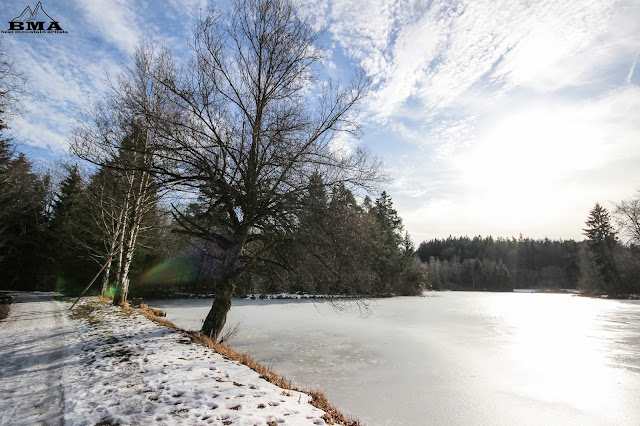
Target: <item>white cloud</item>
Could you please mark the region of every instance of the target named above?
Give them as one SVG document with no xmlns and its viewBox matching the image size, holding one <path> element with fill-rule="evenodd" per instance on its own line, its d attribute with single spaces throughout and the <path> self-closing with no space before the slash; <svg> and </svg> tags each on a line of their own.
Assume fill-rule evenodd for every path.
<svg viewBox="0 0 640 426">
<path fill-rule="evenodd" d="M 393 178 L 390 187 L 409 230 L 416 236 L 483 233 L 580 238 L 583 217 L 593 203 L 625 198 L 638 183 L 633 171 L 640 165 L 640 125 L 636 123 L 640 94 L 633 81 L 640 42 L 640 4 L 633 0 L 554 0 L 497 2 L 493 0 L 459 1 L 436 0 L 429 2 L 399 0 L 389 3 L 370 1 L 322 0 L 320 21 L 345 55 L 364 68 L 375 84 L 366 105 L 369 133 L 364 136 L 383 151 Z"/>
<path fill-rule="evenodd" d="M 537 18 L 530 22 L 528 31 L 505 57 L 493 75 L 504 79 L 509 87 L 519 86 L 530 87 L 539 92 L 549 92 L 568 87 L 576 87 L 595 82 L 603 72 L 610 72 L 612 66 L 616 66 L 617 58 L 629 56 L 640 42 L 640 35 L 634 41 L 620 34 L 637 34 L 640 28 L 637 22 L 629 22 L 618 2 L 599 1 L 586 4 L 579 2 L 568 4 L 559 1 L 545 12 L 544 19 Z"/>
<path fill-rule="evenodd" d="M 635 0 L 515 0 L 501 3 L 493 0 L 432 1 L 410 0 L 318 0 L 299 3 L 318 28 L 327 28 L 326 48 L 337 53 L 326 61 L 329 76 L 342 77 L 350 65 L 344 58 L 361 65 L 373 82 L 372 93 L 365 103 L 365 142 L 376 145 L 374 152 L 384 155 L 392 178 L 390 190 L 410 232 L 417 238 L 463 234 L 524 235 L 579 238 L 584 217 L 593 203 L 627 198 L 638 183 L 640 125 L 635 122 L 640 105 L 637 65 L 640 36 L 640 4 Z M 126 0 L 76 1 L 80 13 L 55 12 L 65 19 L 64 28 L 71 32 L 63 37 L 17 38 L 12 49 L 30 73 L 35 96 L 27 102 L 31 112 L 13 123 L 14 132 L 30 144 L 62 151 L 66 146 L 66 137 L 76 109 L 103 90 L 105 69 L 115 74 L 142 35 L 152 34 L 175 47 L 189 31 L 188 21 L 206 6 L 203 0 L 171 1 L 162 8 Z M 339 138 L 333 142 L 333 149 L 346 152 L 356 147 L 354 140 Z"/>
<path fill-rule="evenodd" d="M 140 4 L 127 0 L 92 0 L 90 1 L 78 0 L 76 2 L 79 9 L 83 11 L 86 21 L 85 29 L 93 29 L 102 39 L 107 40 L 112 43 L 125 53 L 132 54 L 140 38 L 137 29 L 143 25 L 144 21 L 143 16 L 139 16 L 136 12 Z"/>
<path fill-rule="evenodd" d="M 27 142 L 28 145 L 53 151 L 57 154 L 65 154 L 68 147 L 67 139 L 64 132 L 57 131 L 57 126 L 53 125 L 47 114 L 39 114 L 27 120 L 23 117 L 19 117 L 12 123 L 19 137 L 17 142 Z M 56 117 L 60 118 L 60 114 L 56 114 Z"/>
<path fill-rule="evenodd" d="M 564 101 L 557 99 L 528 103 L 521 107 L 502 112 L 498 118 L 484 124 L 485 132 L 473 146 L 454 160 L 459 171 L 469 175 L 469 184 L 483 182 L 476 177 L 483 176 L 491 179 L 502 174 L 526 175 L 531 179 L 549 181 L 562 178 L 565 173 L 602 167 L 619 160 L 623 157 L 640 156 L 640 125 L 637 121 L 634 112 L 640 110 L 640 88 L 634 86 L 612 91 L 599 99 L 579 101 Z M 523 180 L 515 178 L 511 181 L 513 185 L 520 185 Z M 540 173 L 542 166 L 545 173 Z"/>
</svg>

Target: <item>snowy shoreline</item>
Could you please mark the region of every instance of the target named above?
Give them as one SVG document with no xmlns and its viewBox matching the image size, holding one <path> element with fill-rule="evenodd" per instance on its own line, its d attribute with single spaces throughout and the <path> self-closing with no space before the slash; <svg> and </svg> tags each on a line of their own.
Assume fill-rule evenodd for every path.
<svg viewBox="0 0 640 426">
<path fill-rule="evenodd" d="M 65 423 L 75 424 L 77 419 L 91 423 L 108 421 L 112 423 L 142 423 L 152 421 L 166 423 L 201 424 L 267 424 L 282 423 L 307 424 L 325 424 L 325 412 L 311 405 L 311 397 L 304 393 L 282 388 L 268 382 L 255 371 L 238 362 L 227 359 L 213 350 L 191 342 L 188 334 L 153 322 L 134 310 L 123 311 L 119 308 L 101 306 L 94 300 L 84 302 L 84 309 L 89 304 L 94 306 L 90 311 L 91 319 L 81 318 L 80 343 L 82 350 L 73 354 L 78 361 L 67 376 L 75 378 L 65 384 L 65 393 L 71 395 L 71 407 L 65 415 Z M 99 383 L 88 388 L 77 383 Z"/>
<path fill-rule="evenodd" d="M 97 424 L 142 424 L 157 422 L 164 424 L 269 425 L 280 424 L 325 424 L 336 419 L 335 414 L 316 407 L 312 403 L 329 405 L 320 393 L 306 393 L 281 387 L 267 381 L 268 373 L 260 373 L 197 342 L 199 337 L 176 328 L 162 319 L 159 324 L 149 319 L 152 315 L 141 310 L 113 307 L 95 298 L 84 299 L 70 312 L 71 302 L 54 301 L 52 295 L 25 294 L 19 309 L 11 313 L 1 329 L 8 353 L 15 360 L 5 359 L 0 376 L 4 376 L 0 404 L 0 424 L 21 424 L 21 419 L 53 421 L 36 403 L 27 402 L 23 394 L 40 375 L 37 371 L 45 367 L 55 373 L 57 394 L 62 401 L 54 404 L 40 404 L 47 412 L 57 408 L 61 423 L 72 425 Z M 48 331 L 40 332 L 29 321 L 46 306 L 51 316 L 57 316 L 60 330 L 54 333 Z M 57 347 L 55 359 L 35 362 L 28 368 L 17 367 L 36 353 L 50 351 L 49 347 L 41 347 L 40 338 Z M 22 349 L 25 337 L 20 334 L 22 329 L 29 330 L 30 349 Z M 42 316 L 37 320 L 44 325 L 51 320 Z"/>
</svg>

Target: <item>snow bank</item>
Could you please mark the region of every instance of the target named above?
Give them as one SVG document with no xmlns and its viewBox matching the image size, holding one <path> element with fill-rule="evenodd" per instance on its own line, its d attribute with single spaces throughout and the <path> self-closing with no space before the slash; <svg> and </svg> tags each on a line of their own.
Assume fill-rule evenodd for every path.
<svg viewBox="0 0 640 426">
<path fill-rule="evenodd" d="M 63 384 L 65 397 L 64 418 L 66 424 L 95 424 L 101 422 L 128 424 L 147 424 L 155 421 L 164 424 L 213 424 L 264 425 L 272 422 L 292 424 L 326 424 L 322 418 L 325 412 L 309 404 L 310 395 L 278 387 L 259 377 L 258 373 L 237 362 L 225 359 L 212 350 L 192 343 L 185 334 L 156 324 L 139 314 L 111 307 L 96 310 L 73 322 L 77 329 L 64 371 Z"/>
<path fill-rule="evenodd" d="M 290 299 L 295 300 L 318 299 L 345 299 L 353 297 L 341 295 L 316 294 L 298 293 L 277 293 L 275 294 L 250 294 L 245 296 L 244 299 L 252 299 L 271 300 Z"/>
</svg>

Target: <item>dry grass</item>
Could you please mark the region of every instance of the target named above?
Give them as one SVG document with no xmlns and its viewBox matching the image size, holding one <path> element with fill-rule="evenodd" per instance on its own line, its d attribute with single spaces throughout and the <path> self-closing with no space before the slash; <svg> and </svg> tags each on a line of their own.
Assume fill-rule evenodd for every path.
<svg viewBox="0 0 640 426">
<path fill-rule="evenodd" d="M 283 376 L 279 375 L 267 367 L 254 360 L 249 354 L 237 352 L 226 343 L 216 343 L 208 337 L 198 332 L 185 330 L 165 318 L 158 317 L 151 308 L 125 308 L 125 310 L 135 310 L 156 323 L 185 333 L 193 342 L 212 349 L 224 357 L 228 359 L 236 361 L 249 367 L 255 371 L 264 379 L 271 383 L 284 389 L 303 392 L 311 396 L 311 404 L 327 413 L 322 417 L 328 424 L 342 424 L 346 426 L 360 426 L 363 424 L 357 419 L 343 415 L 336 407 L 329 402 L 324 394 L 317 390 L 307 390 L 301 389 L 293 385 L 292 382 Z"/>
<path fill-rule="evenodd" d="M 71 312 L 71 318 L 78 320 L 86 320 L 90 324 L 96 324 L 100 321 L 97 320 L 93 314 L 94 311 L 106 305 L 106 300 L 100 299 L 96 301 L 92 300 L 87 302 L 83 304 L 76 304 Z"/>
</svg>

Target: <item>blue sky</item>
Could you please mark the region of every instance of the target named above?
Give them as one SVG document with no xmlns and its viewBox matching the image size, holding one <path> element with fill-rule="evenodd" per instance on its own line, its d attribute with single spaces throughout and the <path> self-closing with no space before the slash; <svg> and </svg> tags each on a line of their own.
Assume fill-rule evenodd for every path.
<svg viewBox="0 0 640 426">
<path fill-rule="evenodd" d="M 329 55 L 324 65 L 333 76 L 346 76 L 354 66 L 361 66 L 373 82 L 371 93 L 360 107 L 364 136 L 358 141 L 344 141 L 345 145 L 364 144 L 383 159 L 391 180 L 385 185 L 415 242 L 430 238 L 463 235 L 523 236 L 582 239 L 581 229 L 591 207 L 598 201 L 610 208 L 611 203 L 630 197 L 640 184 L 640 70 L 636 67 L 640 53 L 640 0 L 379 1 L 315 0 L 302 2 L 301 9 L 324 34 L 322 42 Z M 195 18 L 208 3 L 198 0 L 137 1 L 131 0 L 43 0 L 43 7 L 69 34 L 2 34 L 3 43 L 30 76 L 31 92 L 25 102 L 26 112 L 11 123 L 13 134 L 26 151 L 42 160 L 66 154 L 68 133 L 79 110 L 106 88 L 105 74 L 115 75 L 142 37 L 169 44 L 179 55 L 184 55 Z M 2 29 L 28 5 L 35 8 L 36 0 L 4 2 L 0 15 Z"/>
</svg>

